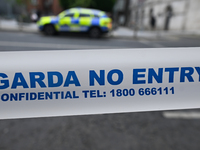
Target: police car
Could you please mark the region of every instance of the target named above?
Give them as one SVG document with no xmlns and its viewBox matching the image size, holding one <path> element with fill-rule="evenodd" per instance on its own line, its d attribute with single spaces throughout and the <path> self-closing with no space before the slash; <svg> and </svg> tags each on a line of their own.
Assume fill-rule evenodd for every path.
<svg viewBox="0 0 200 150">
<path fill-rule="evenodd" d="M 72 8 L 66 10 L 62 12 L 57 16 L 51 16 L 41 17 L 39 21 L 37 23 L 39 27 L 39 30 L 43 32 L 47 35 L 54 35 L 59 32 L 85 32 L 89 33 L 89 36 L 93 38 L 97 38 L 101 36 L 104 33 L 106 33 L 110 31 L 112 27 L 112 22 L 111 18 L 108 17 L 104 11 L 96 10 L 97 9 L 78 8 Z"/>
</svg>

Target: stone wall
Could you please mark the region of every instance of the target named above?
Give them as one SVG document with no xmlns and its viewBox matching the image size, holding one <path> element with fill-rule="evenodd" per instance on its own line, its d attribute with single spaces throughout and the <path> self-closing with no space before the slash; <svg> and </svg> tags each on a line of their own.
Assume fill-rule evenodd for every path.
<svg viewBox="0 0 200 150">
<path fill-rule="evenodd" d="M 141 1 L 136 0 L 132 0 L 129 8 L 131 11 L 131 16 L 129 22 L 129 26 L 133 26 L 136 21 L 136 17 L 138 24 L 138 28 L 141 29 L 151 29 L 150 24 L 150 10 L 153 9 L 153 14 L 156 19 L 156 29 L 163 30 L 164 30 L 166 26 L 167 17 L 168 15 L 168 23 L 169 21 L 168 29 L 171 30 L 199 30 L 200 28 L 200 0 L 139 0 Z M 170 5 L 172 12 L 169 18 L 169 14 L 169 11 L 165 11 Z M 136 16 L 136 11 L 137 13 L 137 17 Z"/>
</svg>

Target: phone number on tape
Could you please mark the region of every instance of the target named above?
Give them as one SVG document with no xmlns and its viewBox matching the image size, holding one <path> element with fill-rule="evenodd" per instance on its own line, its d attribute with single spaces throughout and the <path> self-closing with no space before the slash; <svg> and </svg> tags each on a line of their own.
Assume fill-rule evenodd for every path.
<svg viewBox="0 0 200 150">
<path fill-rule="evenodd" d="M 140 88 L 137 92 L 140 96 L 149 95 L 155 95 L 160 94 L 158 95 L 167 94 L 165 95 L 170 94 L 174 94 L 174 87 L 169 88 L 169 87 L 162 88 L 162 87 L 157 88 L 153 87 L 154 88 Z M 118 96 L 116 97 L 127 96 L 134 96 L 136 94 L 135 89 L 131 88 L 132 89 L 116 89 L 118 90 L 112 89 L 110 92 L 112 97 Z"/>
</svg>

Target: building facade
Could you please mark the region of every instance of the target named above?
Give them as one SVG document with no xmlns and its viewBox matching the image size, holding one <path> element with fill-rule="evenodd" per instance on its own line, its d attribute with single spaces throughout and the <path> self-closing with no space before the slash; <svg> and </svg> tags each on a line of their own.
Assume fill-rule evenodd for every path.
<svg viewBox="0 0 200 150">
<path fill-rule="evenodd" d="M 131 1 L 129 0 L 117 0 L 115 6 L 114 4 L 113 13 L 113 18 L 116 24 L 121 25 L 127 25 L 129 22 L 129 17 L 127 17 L 131 15 L 130 14 L 132 11 L 132 9 L 129 9 L 129 6 Z"/>
<path fill-rule="evenodd" d="M 13 19 L 22 20 L 26 22 L 30 22 L 31 20 L 31 15 L 34 13 L 38 15 L 38 17 L 46 15 L 55 15 L 59 14 L 62 10 L 61 6 L 60 5 L 59 0 L 24 0 L 20 2 L 22 3 L 17 2 L 17 0 L 0 0 L 0 18 L 8 18 Z"/>
<path fill-rule="evenodd" d="M 0 19 L 1 17 L 3 18 L 7 18 L 12 19 L 10 18 L 15 18 L 19 15 L 25 12 L 25 6 L 23 5 L 17 5 L 19 4 L 15 1 L 17 0 L 0 0 Z"/>
<path fill-rule="evenodd" d="M 27 5 L 26 3 L 28 13 L 40 12 L 41 15 L 55 15 L 59 14 L 62 10 L 61 6 L 60 5 L 59 0 L 31 0 L 27 2 Z"/>
<path fill-rule="evenodd" d="M 130 3 L 128 9 L 130 13 L 128 16 L 124 15 L 124 17 L 128 19 L 127 23 L 124 25 L 131 27 L 138 26 L 136 27 L 142 30 L 149 29 L 147 30 L 153 29 L 153 23 L 155 23 L 155 29 L 160 30 L 200 30 L 200 0 L 130 0 Z M 116 4 L 116 5 L 120 3 L 119 2 L 123 3 L 122 0 L 118 0 Z"/>
</svg>

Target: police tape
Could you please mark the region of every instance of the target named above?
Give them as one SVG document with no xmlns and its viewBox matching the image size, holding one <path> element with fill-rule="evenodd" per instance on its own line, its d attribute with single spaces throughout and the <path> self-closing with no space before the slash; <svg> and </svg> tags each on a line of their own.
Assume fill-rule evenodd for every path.
<svg viewBox="0 0 200 150">
<path fill-rule="evenodd" d="M 62 116 L 94 114 L 117 113 L 128 112 L 151 111 L 181 109 L 200 108 L 200 48 L 159 48 L 155 49 L 125 49 L 103 50 L 79 50 L 57 51 L 33 51 L 1 52 L 0 59 L 0 119 L 39 117 Z"/>
</svg>

